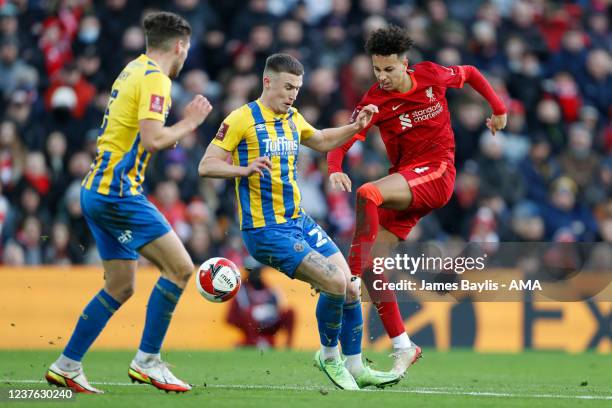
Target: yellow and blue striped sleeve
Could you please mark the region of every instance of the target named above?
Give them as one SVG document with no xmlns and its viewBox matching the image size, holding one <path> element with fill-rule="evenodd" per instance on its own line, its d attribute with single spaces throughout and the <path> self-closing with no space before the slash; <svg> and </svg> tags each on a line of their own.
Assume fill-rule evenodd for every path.
<svg viewBox="0 0 612 408">
<path fill-rule="evenodd" d="M 299 133 L 300 137 L 300 141 L 305 141 L 312 137 L 317 130 L 311 124 L 307 122 L 305 118 L 296 110 L 295 115 L 295 123 Z"/>
<path fill-rule="evenodd" d="M 165 122 L 166 116 L 170 104 L 171 80 L 154 66 L 149 66 L 139 84 L 138 120 L 151 119 Z"/>
<path fill-rule="evenodd" d="M 224 119 L 218 130 L 212 143 L 221 148 L 229 152 L 233 152 L 244 137 L 247 129 L 247 124 L 253 120 L 245 116 L 241 109 L 239 109 L 234 111 Z"/>
</svg>

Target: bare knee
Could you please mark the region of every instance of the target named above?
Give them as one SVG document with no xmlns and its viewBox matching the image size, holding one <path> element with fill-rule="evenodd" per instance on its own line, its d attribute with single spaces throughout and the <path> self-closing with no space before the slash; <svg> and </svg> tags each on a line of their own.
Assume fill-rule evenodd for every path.
<svg viewBox="0 0 612 408">
<path fill-rule="evenodd" d="M 119 295 L 121 299 L 117 301 L 120 301 L 118 302 L 123 303 L 133 296 L 134 292 L 134 287 L 131 285 L 122 290 Z"/>
<path fill-rule="evenodd" d="M 344 297 L 346 292 L 346 286 L 347 286 L 345 274 L 335 263 L 325 258 L 320 254 L 315 251 L 311 251 L 304 259 L 296 271 L 295 277 L 306 282 L 311 284 L 316 289 L 331 294 Z"/>
<path fill-rule="evenodd" d="M 335 264 L 329 264 L 326 271 L 326 275 L 324 280 L 323 280 L 321 289 L 325 292 L 336 295 L 344 296 L 346 292 L 347 288 L 347 284 L 345 276 L 341 272 Z"/>
<path fill-rule="evenodd" d="M 186 260 L 177 264 L 177 265 L 162 272 L 162 273 L 167 274 L 169 279 L 174 282 L 181 287 L 185 286 L 192 275 L 194 270 L 194 266 L 191 262 Z"/>
<path fill-rule="evenodd" d="M 109 261 L 103 261 L 104 269 L 104 281 L 105 279 L 104 289 L 113 299 L 122 304 L 126 302 L 134 293 L 135 281 L 136 261 L 126 260 L 111 260 Z"/>
<path fill-rule="evenodd" d="M 105 291 L 114 299 L 121 304 L 125 303 L 134 293 L 134 284 L 127 284 L 122 286 L 114 287 L 105 287 Z"/>
</svg>

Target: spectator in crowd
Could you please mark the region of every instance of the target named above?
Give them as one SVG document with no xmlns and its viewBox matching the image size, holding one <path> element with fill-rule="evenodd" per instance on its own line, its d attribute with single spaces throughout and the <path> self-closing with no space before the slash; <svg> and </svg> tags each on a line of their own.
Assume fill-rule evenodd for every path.
<svg viewBox="0 0 612 408">
<path fill-rule="evenodd" d="M 190 237 L 187 243 L 186 247 L 190 254 L 195 264 L 200 264 L 212 257 L 216 256 L 216 252 L 214 246 L 212 245 L 210 232 L 205 224 L 194 224 L 190 232 Z"/>
<path fill-rule="evenodd" d="M 478 243 L 484 252 L 489 255 L 495 253 L 499 247 L 500 238 L 498 233 L 498 229 L 495 214 L 489 207 L 480 207 L 472 220 L 472 224 L 470 230 L 469 241 Z"/>
<path fill-rule="evenodd" d="M 605 117 L 609 117 L 610 103 L 610 96 L 612 93 L 612 73 L 610 53 L 603 49 L 594 49 L 588 52 L 586 67 L 586 73 L 581 79 L 582 88 L 585 98 L 589 103 L 598 108 L 601 114 Z"/>
<path fill-rule="evenodd" d="M 243 333 L 243 340 L 237 345 L 264 349 L 277 346 L 275 336 L 282 330 L 286 331 L 286 337 L 285 348 L 291 348 L 293 340 L 293 333 L 295 322 L 295 314 L 293 310 L 281 307 L 281 298 L 280 294 L 264 282 L 261 275 L 263 266 L 249 256 L 245 262 L 248 274 L 235 298 L 231 303 L 227 318 L 228 323 L 238 328 Z"/>
<path fill-rule="evenodd" d="M 554 99 L 546 98 L 538 102 L 536 109 L 537 111 L 537 117 L 532 126 L 531 130 L 532 134 L 543 134 L 548 139 L 555 154 L 558 154 L 566 144 L 566 140 L 565 131 L 561 123 L 562 118 L 560 108 L 558 104 Z"/>
<path fill-rule="evenodd" d="M 70 236 L 70 240 L 83 252 L 86 263 L 92 263 L 101 262 L 94 244 L 93 238 L 84 218 L 80 204 L 80 180 L 74 180 L 67 189 L 63 199 L 60 204 L 60 206 L 56 220 L 71 227 Z"/>
<path fill-rule="evenodd" d="M 608 18 L 605 13 L 598 11 L 593 11 L 588 17 L 587 27 L 588 37 L 593 47 L 604 49 L 612 50 L 612 35 L 610 31 L 609 22 Z"/>
<path fill-rule="evenodd" d="M 17 133 L 20 137 L 20 140 L 28 150 L 43 150 L 45 135 L 45 130 L 39 120 L 33 106 L 35 96 L 33 92 L 28 92 L 19 88 L 11 94 L 7 104 L 4 119 L 13 121 L 17 128 Z"/>
<path fill-rule="evenodd" d="M 7 218 L 11 210 L 10 203 L 8 199 L 2 194 L 2 184 L 0 184 L 0 237 L 4 237 L 4 229 Z M 1 248 L 3 240 L 0 240 L 0 248 Z"/>
<path fill-rule="evenodd" d="M 551 61 L 549 65 L 549 74 L 552 74 L 560 72 L 567 72 L 574 77 L 582 76 L 585 65 L 587 54 L 587 50 L 585 42 L 586 37 L 582 31 L 578 29 L 567 30 L 563 36 L 561 50 L 558 52 L 552 55 Z"/>
<path fill-rule="evenodd" d="M 186 207 L 185 203 L 181 200 L 178 187 L 176 183 L 168 180 L 158 182 L 153 196 L 149 197 L 149 200 L 155 205 L 168 221 L 179 237 L 184 240 L 188 235 Z"/>
<path fill-rule="evenodd" d="M 57 222 L 53 226 L 51 231 L 50 242 L 45 249 L 44 258 L 46 264 L 60 264 L 62 265 L 77 264 L 83 263 L 84 259 L 84 254 L 82 249 L 71 239 L 69 226 L 61 222 Z"/>
<path fill-rule="evenodd" d="M 79 30 L 77 36 L 72 45 L 73 50 L 75 54 L 81 54 L 86 48 L 95 49 L 95 46 L 101 42 L 100 40 L 101 24 L 99 18 L 94 14 L 86 14 L 81 19 L 79 23 Z"/>
<path fill-rule="evenodd" d="M 2 263 L 8 266 L 21 266 L 25 265 L 25 254 L 21 246 L 16 243 L 15 241 L 11 240 L 6 245 L 3 252 Z"/>
<path fill-rule="evenodd" d="M 2 186 L 5 194 L 9 194 L 22 177 L 23 170 L 25 162 L 25 149 L 17 132 L 17 127 L 15 123 L 9 119 L 6 119 L 0 123 L 0 183 Z"/>
<path fill-rule="evenodd" d="M 456 118 L 453 122 L 453 129 L 455 134 L 456 146 L 456 152 L 455 156 L 456 162 L 459 167 L 467 160 L 474 157 L 474 153 L 478 151 L 479 138 L 482 133 L 482 124 L 486 117 L 486 113 L 482 105 L 475 102 L 467 101 L 462 101 L 456 108 Z"/>
<path fill-rule="evenodd" d="M 555 159 L 551 156 L 551 147 L 546 137 L 542 136 L 535 136 L 530 149 L 529 156 L 520 163 L 519 169 L 524 181 L 526 188 L 526 198 L 539 203 L 546 201 L 552 181 L 558 177 L 561 171 L 559 166 Z"/>
<path fill-rule="evenodd" d="M 537 122 L 538 118 L 536 114 L 537 108 L 543 92 L 542 85 L 544 67 L 535 53 L 526 50 L 527 46 L 520 37 L 510 37 L 508 46 L 520 47 L 518 51 L 509 51 L 518 53 L 511 56 L 509 68 L 510 72 L 508 79 L 508 89 L 511 95 L 524 105 L 527 113 L 528 124 L 532 125 L 530 130 L 534 130 L 533 128 Z"/>
<path fill-rule="evenodd" d="M 555 74 L 550 85 L 551 90 L 560 106 L 564 121 L 570 123 L 575 122 L 578 118 L 581 106 L 582 106 L 582 99 L 579 93 L 578 86 L 571 73 L 560 71 Z"/>
<path fill-rule="evenodd" d="M 612 199 L 608 197 L 607 201 L 603 202 L 600 209 L 598 216 L 598 222 L 599 230 L 602 240 L 607 243 L 612 243 Z"/>
<path fill-rule="evenodd" d="M 15 36 L 2 36 L 0 39 L 0 78 L 3 78 L 0 82 L 0 93 L 6 98 L 20 86 L 27 84 L 27 74 L 32 72 L 32 68 L 19 58 L 19 39 Z"/>
<path fill-rule="evenodd" d="M 481 136 L 480 143 L 481 154 L 477 161 L 481 180 L 480 185 L 480 192 L 484 197 L 500 199 L 506 206 L 510 207 L 524 196 L 525 187 L 516 167 L 506 161 L 503 156 L 505 148 L 505 137 L 503 132 L 497 132 L 495 136 L 489 132 L 484 132 Z"/>
<path fill-rule="evenodd" d="M 76 108 L 79 102 L 76 91 L 71 86 L 60 86 L 54 90 L 50 97 L 49 104 L 49 111 L 45 113 L 44 119 L 45 133 L 49 134 L 55 131 L 63 133 L 68 139 L 68 147 L 70 155 L 82 149 L 84 144 L 82 136 L 85 130 L 85 122 L 77 120 L 76 114 Z"/>
<path fill-rule="evenodd" d="M 504 237 L 504 240 L 510 242 L 542 242 L 544 239 L 545 228 L 544 230 L 544 222 L 540 214 L 540 211 L 537 205 L 531 201 L 525 200 L 518 203 L 514 208 L 512 212 L 511 229 L 506 237 Z"/>
<path fill-rule="evenodd" d="M 588 203 L 597 211 L 599 206 L 606 202 L 608 198 L 612 197 L 612 157 L 607 157 L 604 161 L 603 159 L 599 168 L 598 168 L 594 178 L 587 188 L 584 195 L 587 203 Z"/>
<path fill-rule="evenodd" d="M 439 218 L 443 229 L 453 236 L 467 237 L 469 232 L 469 222 L 475 215 L 478 209 L 478 200 L 480 196 L 480 188 L 481 180 L 478 175 L 478 166 L 474 161 L 470 160 L 465 163 L 457 175 L 454 192 L 449 203 L 435 212 Z"/>
<path fill-rule="evenodd" d="M 40 220 L 33 216 L 27 216 L 23 221 L 19 227 L 16 234 L 18 244 L 22 247 L 24 254 L 25 265 L 39 265 L 43 263 L 44 259 L 44 246 L 42 232 L 42 225 Z"/>
<path fill-rule="evenodd" d="M 574 180 L 566 176 L 562 176 L 555 180 L 551 186 L 550 197 L 549 201 L 541 204 L 541 212 L 543 216 L 545 224 L 547 240 L 552 240 L 561 236 L 560 234 L 568 233 L 572 235 L 573 239 L 589 242 L 595 239 L 597 232 L 597 225 L 593 216 L 586 205 L 577 200 L 578 187 Z"/>
<path fill-rule="evenodd" d="M 562 172 L 567 175 L 576 182 L 581 194 L 586 189 L 595 176 L 596 171 L 600 164 L 600 158 L 592 150 L 592 135 L 586 127 L 580 124 L 572 124 L 569 130 L 569 141 L 566 150 L 561 156 L 559 161 L 561 166 Z"/>
<path fill-rule="evenodd" d="M 520 102 L 515 100 L 511 100 L 508 105 L 508 120 L 506 128 L 504 129 L 505 141 L 504 157 L 512 164 L 516 164 L 523 160 L 527 155 L 529 151 L 530 143 L 529 139 L 525 133 L 526 129 L 526 123 L 525 110 L 523 104 Z"/>
<path fill-rule="evenodd" d="M 97 89 L 92 92 L 92 99 L 97 95 L 97 90 L 102 88 L 107 89 L 106 84 L 108 80 L 105 74 L 101 69 L 101 59 L 97 49 L 92 45 L 85 47 L 77 56 L 76 63 L 79 72 L 82 76 L 80 80 L 82 84 L 90 84 Z M 86 114 L 89 101 L 87 104 L 83 104 L 85 111 L 81 114 Z M 89 86 L 87 88 L 91 89 Z"/>
</svg>

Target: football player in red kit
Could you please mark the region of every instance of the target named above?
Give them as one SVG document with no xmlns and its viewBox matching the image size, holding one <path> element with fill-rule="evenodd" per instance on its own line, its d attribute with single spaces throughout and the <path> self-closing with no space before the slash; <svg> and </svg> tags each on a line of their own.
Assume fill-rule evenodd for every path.
<svg viewBox="0 0 612 408">
<path fill-rule="evenodd" d="M 375 242 L 377 248 L 390 248 L 406 238 L 419 219 L 448 202 L 452 195 L 456 171 L 454 165 L 455 144 L 445 92 L 447 88 L 461 88 L 465 83 L 469 84 L 487 100 L 493 112 L 485 123 L 493 134 L 506 126 L 506 108 L 479 70 L 469 65 L 444 67 L 429 61 L 408 66 L 407 54 L 413 43 L 405 30 L 395 25 L 373 31 L 366 42 L 365 49 L 370 56 L 377 81 L 363 97 L 353 113 L 353 117 L 367 104 L 377 105 L 379 111 L 365 128 L 344 145 L 327 153 L 331 187 L 351 192 L 351 181 L 342 170 L 343 157 L 356 140 L 364 140 L 370 126 L 378 126 L 391 164 L 389 175 L 359 187 L 356 192 L 356 228 L 348 260 L 352 275 L 362 276 L 386 330 L 393 343 L 394 371 L 401 375 L 421 356 L 421 349 L 408 339 L 394 292 L 372 293 L 371 273 L 361 274 L 371 264 L 371 251 Z"/>
</svg>

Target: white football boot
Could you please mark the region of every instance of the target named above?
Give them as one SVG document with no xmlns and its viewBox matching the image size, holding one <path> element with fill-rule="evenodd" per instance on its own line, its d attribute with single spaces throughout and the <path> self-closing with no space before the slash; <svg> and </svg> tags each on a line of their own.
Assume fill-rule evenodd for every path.
<svg viewBox="0 0 612 408">
<path fill-rule="evenodd" d="M 171 372 L 167 363 L 157 359 L 149 367 L 141 367 L 137 362 L 133 360 L 128 370 L 128 374 L 132 381 L 151 385 L 161 390 L 168 392 L 173 391 L 178 393 L 190 391 L 193 388 L 188 384 L 179 379 Z"/>
<path fill-rule="evenodd" d="M 101 394 L 105 392 L 90 385 L 85 375 L 82 367 L 73 371 L 67 371 L 61 370 L 54 362 L 47 371 L 45 375 L 45 378 L 50 385 L 55 385 L 59 387 L 64 387 L 69 388 L 78 393 L 97 394 Z"/>
<path fill-rule="evenodd" d="M 415 344 L 416 343 L 411 342 L 411 346 L 406 348 L 397 349 L 390 355 L 394 360 L 393 369 L 392 367 L 391 372 L 396 374 L 404 378 L 406 370 L 422 357 L 422 351 L 420 347 Z"/>
</svg>

